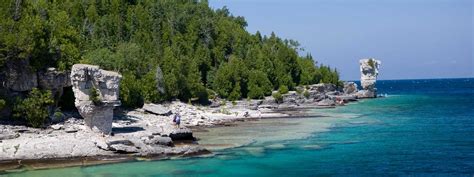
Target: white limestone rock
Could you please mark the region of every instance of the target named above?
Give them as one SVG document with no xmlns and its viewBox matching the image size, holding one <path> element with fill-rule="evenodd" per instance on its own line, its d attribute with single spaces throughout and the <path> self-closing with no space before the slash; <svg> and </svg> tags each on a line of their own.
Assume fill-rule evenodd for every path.
<svg viewBox="0 0 474 177">
<path fill-rule="evenodd" d="M 353 94 L 358 92 L 357 84 L 353 82 L 346 82 L 345 81 L 343 90 L 344 94 Z"/>
<path fill-rule="evenodd" d="M 317 104 L 317 106 L 329 107 L 330 106 L 335 106 L 335 101 L 331 99 L 326 99 L 319 101 Z"/>
<path fill-rule="evenodd" d="M 113 110 L 115 106 L 120 106 L 119 93 L 119 86 L 122 76 L 118 73 L 100 69 L 98 66 L 81 64 L 75 64 L 72 68 L 70 77 L 75 98 L 75 104 L 80 114 L 85 120 L 85 124 L 94 131 L 106 134 L 110 134 L 112 130 Z M 90 97 L 92 89 L 96 89 L 99 95 L 100 104 L 94 104 Z"/>
<path fill-rule="evenodd" d="M 358 98 L 372 98 L 376 97 L 376 90 L 375 85 L 377 77 L 379 72 L 378 69 L 381 64 L 381 62 L 372 58 L 368 58 L 370 59 L 362 59 L 359 61 L 360 65 L 361 77 L 361 85 L 363 90 L 359 91 L 357 94 Z"/>
<path fill-rule="evenodd" d="M 51 125 L 51 128 L 54 130 L 59 130 L 63 128 L 63 125 L 59 124 L 53 124 L 55 125 Z"/>
<path fill-rule="evenodd" d="M 144 104 L 144 106 L 142 108 L 144 111 L 155 114 L 160 115 L 162 115 L 167 116 L 172 114 L 172 112 L 169 108 L 159 104 L 154 104 L 150 103 L 148 104 Z"/>
<path fill-rule="evenodd" d="M 316 91 L 320 93 L 330 92 L 332 91 L 336 91 L 336 86 L 334 84 L 326 83 L 321 83 L 317 84 L 309 85 L 309 90 L 312 91 Z"/>
</svg>

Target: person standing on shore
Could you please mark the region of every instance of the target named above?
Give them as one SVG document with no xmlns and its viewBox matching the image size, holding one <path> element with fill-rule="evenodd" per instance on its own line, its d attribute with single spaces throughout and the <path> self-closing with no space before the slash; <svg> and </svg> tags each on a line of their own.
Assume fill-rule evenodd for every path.
<svg viewBox="0 0 474 177">
<path fill-rule="evenodd" d="M 181 115 L 180 117 L 179 113 L 176 113 L 173 119 L 173 121 L 178 128 L 180 127 L 180 123 Z"/>
</svg>

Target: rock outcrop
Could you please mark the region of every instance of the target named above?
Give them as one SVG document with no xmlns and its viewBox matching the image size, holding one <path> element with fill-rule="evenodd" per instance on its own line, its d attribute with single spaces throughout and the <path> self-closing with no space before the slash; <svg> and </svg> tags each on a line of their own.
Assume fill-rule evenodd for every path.
<svg viewBox="0 0 474 177">
<path fill-rule="evenodd" d="M 59 71 L 55 68 L 39 69 L 34 69 L 30 64 L 29 59 L 14 59 L 8 60 L 0 68 L 0 98 L 11 101 L 15 100 L 17 97 L 21 98 L 25 98 L 29 92 L 34 88 L 39 88 L 52 91 L 56 103 L 58 103 L 63 92 L 63 88 L 71 86 L 69 75 L 69 71 Z M 0 110 L 0 114 L 3 117 L 10 117 L 12 108 L 11 104 L 6 106 Z"/>
<path fill-rule="evenodd" d="M 38 85 L 40 88 L 50 90 L 52 93 L 56 103 L 58 103 L 58 101 L 61 97 L 63 94 L 63 88 L 66 87 L 70 87 L 71 85 L 70 76 L 70 72 L 68 71 L 59 71 L 55 68 L 47 68 L 47 70 L 45 71 L 39 71 L 38 74 Z"/>
<path fill-rule="evenodd" d="M 14 60 L 9 60 L 9 61 L 5 63 L 5 77 L 4 82 L 3 84 L 5 88 L 10 89 L 10 91 L 18 92 L 29 91 L 38 86 L 37 79 L 37 74 L 34 70 L 29 64 L 29 60 L 25 59 L 16 59 Z"/>
<path fill-rule="evenodd" d="M 319 101 L 317 104 L 317 106 L 335 106 L 335 101 L 332 99 L 326 99 Z"/>
<path fill-rule="evenodd" d="M 118 73 L 100 69 L 98 66 L 81 64 L 72 65 L 71 76 L 71 81 L 75 99 L 75 105 L 81 115 L 84 119 L 86 125 L 94 131 L 106 134 L 110 134 L 112 130 L 113 110 L 115 106 L 119 106 L 121 103 L 119 99 L 119 86 L 122 76 Z M 94 92 L 97 94 L 94 99 Z"/>
<path fill-rule="evenodd" d="M 59 71 L 55 68 L 47 68 L 47 70 L 38 72 L 38 86 L 44 89 L 53 90 L 57 90 L 61 88 L 71 86 L 70 77 L 69 78 L 70 74 L 69 71 Z"/>
<path fill-rule="evenodd" d="M 353 94 L 358 92 L 357 84 L 353 82 L 345 82 L 344 84 L 343 93 L 345 94 L 349 94 L 347 95 Z"/>
<path fill-rule="evenodd" d="M 376 60 L 372 58 L 368 58 L 370 59 L 364 59 L 360 60 L 361 82 L 362 90 L 360 90 L 357 94 L 358 98 L 375 98 L 377 94 L 376 91 L 375 85 L 378 74 L 378 69 L 381 63 L 379 60 Z"/>
</svg>

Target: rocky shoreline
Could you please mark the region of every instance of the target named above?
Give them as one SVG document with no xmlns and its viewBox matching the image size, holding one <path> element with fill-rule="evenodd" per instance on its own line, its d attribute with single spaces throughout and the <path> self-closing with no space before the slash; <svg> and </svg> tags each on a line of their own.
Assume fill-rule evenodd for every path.
<svg viewBox="0 0 474 177">
<path fill-rule="evenodd" d="M 283 94 L 281 98 L 267 97 L 261 100 L 245 100 L 232 102 L 216 99 L 211 101 L 210 106 L 204 106 L 188 104 L 178 101 L 160 104 L 145 104 L 142 108 L 133 110 L 116 110 L 112 112 L 114 106 L 119 104 L 117 92 L 120 75 L 106 71 L 102 71 L 93 66 L 85 65 L 78 66 L 75 70 L 81 71 L 71 73 L 71 78 L 76 97 L 76 105 L 80 114 L 66 114 L 68 118 L 64 121 L 50 125 L 42 129 L 33 128 L 20 125 L 0 124 L 0 172 L 15 169 L 36 169 L 71 166 L 90 165 L 145 159 L 159 159 L 173 157 L 182 157 L 213 154 L 199 145 L 194 136 L 191 128 L 205 128 L 217 126 L 231 126 L 234 121 L 253 121 L 268 118 L 315 117 L 306 110 L 321 108 L 333 108 L 359 99 L 376 97 L 376 90 L 374 86 L 379 62 L 375 62 L 376 68 L 369 65 L 369 60 L 361 60 L 361 69 L 363 90 L 359 91 L 356 84 L 352 82 L 345 83 L 343 88 L 338 88 L 332 84 L 317 84 L 298 87 L 296 91 Z M 92 82 L 93 88 L 97 88 L 105 104 L 96 104 L 92 102 L 90 90 L 91 86 L 86 85 Z M 180 128 L 174 125 L 171 118 L 177 113 L 182 116 Z M 107 121 L 103 121 L 104 115 L 108 116 Z M 102 80 L 109 77 L 114 77 L 110 79 Z"/>
<path fill-rule="evenodd" d="M 192 134 L 191 128 L 207 128 L 217 126 L 231 126 L 234 121 L 253 121 L 265 118 L 283 118 L 316 116 L 308 114 L 306 110 L 317 108 L 330 108 L 335 106 L 336 104 L 318 106 L 319 103 L 290 92 L 284 95 L 284 102 L 278 105 L 271 96 L 263 100 L 240 101 L 224 103 L 214 107 L 206 106 L 196 106 L 176 101 L 159 105 L 151 104 L 146 104 L 143 108 L 120 113 L 115 116 L 111 135 L 98 134 L 87 127 L 84 120 L 72 116 L 63 122 L 50 125 L 44 129 L 39 129 L 17 125 L 0 125 L 1 134 L 0 139 L 1 150 L 0 157 L 0 171 L 25 168 L 34 169 L 101 164 L 136 160 L 141 158 L 152 159 L 159 159 L 173 157 L 183 157 L 210 154 L 212 153 L 199 146 Z M 172 122 L 172 116 L 177 113 L 182 116 L 182 126 L 178 128 Z M 328 98 L 334 94 L 324 90 L 321 94 Z M 314 87 L 324 86 L 326 84 L 319 84 Z"/>
</svg>

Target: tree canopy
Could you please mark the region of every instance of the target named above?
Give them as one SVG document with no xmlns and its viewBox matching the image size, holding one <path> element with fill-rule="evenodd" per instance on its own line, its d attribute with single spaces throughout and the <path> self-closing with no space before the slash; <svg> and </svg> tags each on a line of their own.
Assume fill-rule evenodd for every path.
<svg viewBox="0 0 474 177">
<path fill-rule="evenodd" d="M 145 102 L 157 102 L 176 98 L 185 101 L 193 99 L 207 100 L 209 90 L 213 90 L 221 97 L 233 100 L 244 98 L 260 98 L 271 95 L 271 91 L 283 87 L 293 90 L 295 86 L 323 82 L 339 84 L 339 77 L 337 71 L 323 65 L 318 66 L 310 54 L 303 56 L 298 55 L 299 42 L 279 38 L 273 32 L 268 36 L 258 33 L 252 34 L 246 31 L 247 22 L 243 17 L 232 15 L 226 7 L 215 9 L 210 8 L 206 0 L 178 0 L 174 1 L 160 0 L 39 0 L 32 1 L 18 0 L 6 0 L 1 2 L 0 11 L 0 66 L 4 61 L 22 58 L 28 58 L 33 68 L 39 70 L 49 67 L 56 67 L 62 70 L 68 70 L 74 63 L 86 63 L 98 65 L 105 69 L 118 71 L 124 76 L 120 91 L 121 100 L 125 106 L 134 107 L 140 106 Z M 156 75 L 157 67 L 161 68 L 163 74 L 165 93 L 160 93 L 156 88 Z"/>
</svg>

